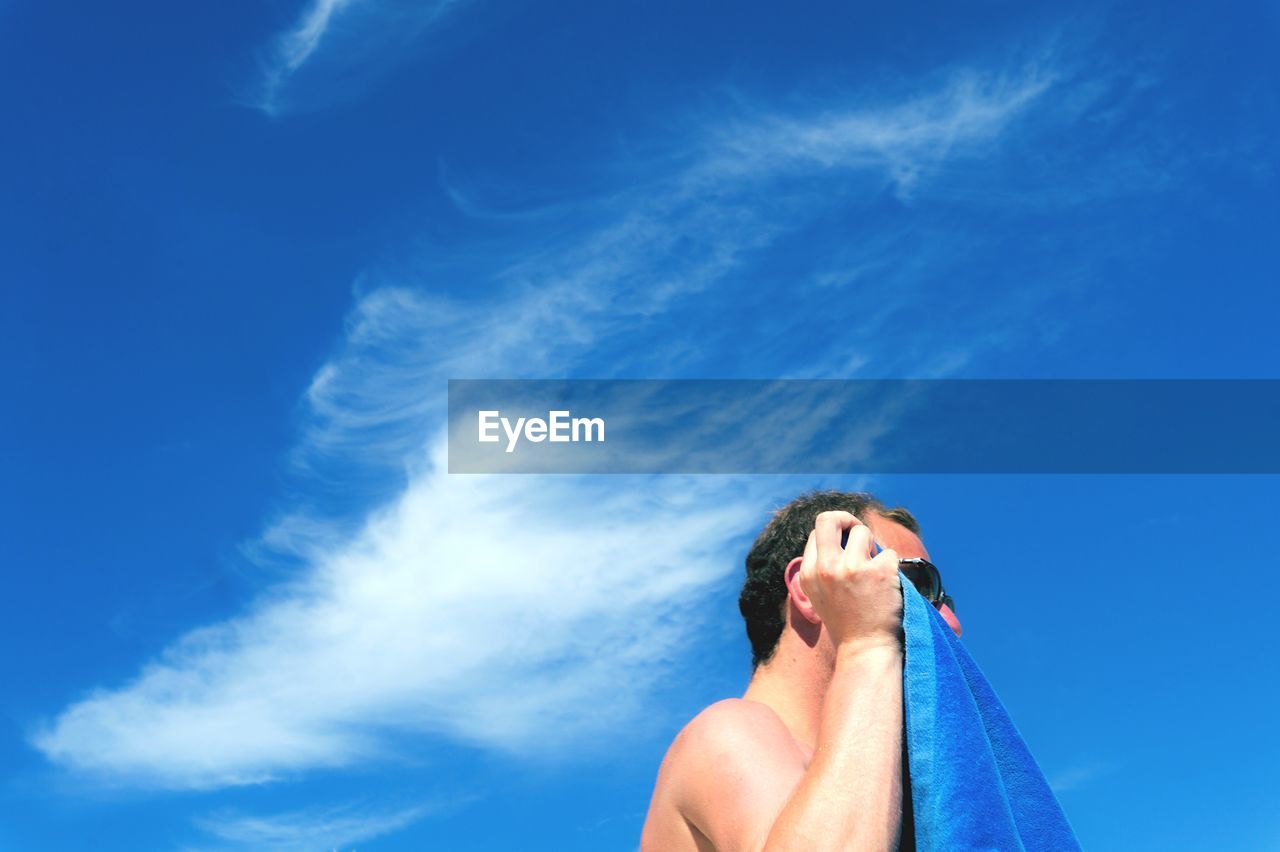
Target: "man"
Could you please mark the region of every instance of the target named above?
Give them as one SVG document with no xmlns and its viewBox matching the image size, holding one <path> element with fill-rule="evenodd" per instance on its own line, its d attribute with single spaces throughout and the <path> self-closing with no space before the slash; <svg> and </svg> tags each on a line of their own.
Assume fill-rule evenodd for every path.
<svg viewBox="0 0 1280 852">
<path fill-rule="evenodd" d="M 781 850 L 892 850 L 911 841 L 902 835 L 903 797 L 902 592 L 898 575 L 900 559 L 928 558 L 915 519 L 904 509 L 889 509 L 869 494 L 826 491 L 804 495 L 778 511 L 754 543 L 746 559 L 747 577 L 739 601 L 753 650 L 753 675 L 743 698 L 723 700 L 707 708 L 679 732 L 662 764 L 641 841 L 641 852 L 777 852 Z M 942 599 L 935 605 L 958 635 L 961 625 Z"/>
</svg>

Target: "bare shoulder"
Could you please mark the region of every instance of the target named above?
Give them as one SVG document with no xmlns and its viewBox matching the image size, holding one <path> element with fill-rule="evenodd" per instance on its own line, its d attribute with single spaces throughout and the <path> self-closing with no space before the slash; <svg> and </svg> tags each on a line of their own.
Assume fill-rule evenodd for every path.
<svg viewBox="0 0 1280 852">
<path fill-rule="evenodd" d="M 734 698 L 720 701 L 710 705 L 690 721 L 675 739 L 668 754 L 669 759 L 700 762 L 706 760 L 718 762 L 725 757 L 734 758 L 745 750 L 750 753 L 766 750 L 800 751 L 788 729 L 772 708 L 760 702 Z"/>
<path fill-rule="evenodd" d="M 747 847 L 725 833 L 747 829 L 760 818 L 776 814 L 804 772 L 806 758 L 779 716 L 766 704 L 744 699 L 726 699 L 706 707 L 679 732 L 663 760 L 645 830 L 645 840 L 678 835 L 684 843 L 646 843 L 641 848 L 735 849 Z"/>
</svg>

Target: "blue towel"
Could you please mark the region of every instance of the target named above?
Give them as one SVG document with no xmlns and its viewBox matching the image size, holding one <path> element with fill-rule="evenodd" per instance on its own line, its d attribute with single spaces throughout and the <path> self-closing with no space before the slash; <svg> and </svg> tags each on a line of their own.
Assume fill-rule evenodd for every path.
<svg viewBox="0 0 1280 852">
<path fill-rule="evenodd" d="M 938 612 L 903 577 L 905 646 L 904 689 L 907 762 L 916 849 L 925 852 L 961 852 L 965 850 L 1080 850 L 1080 846 L 1046 780 L 984 675 Z"/>
</svg>

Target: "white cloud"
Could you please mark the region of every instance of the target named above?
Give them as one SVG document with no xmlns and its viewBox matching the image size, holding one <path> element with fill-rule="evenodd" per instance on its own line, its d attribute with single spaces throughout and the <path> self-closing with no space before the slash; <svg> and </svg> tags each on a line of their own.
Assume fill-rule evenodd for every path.
<svg viewBox="0 0 1280 852">
<path fill-rule="evenodd" d="M 72 705 L 35 739 L 52 760 L 78 770 L 145 785 L 200 788 L 260 782 L 312 767 L 334 767 L 386 756 L 386 731 L 413 731 L 525 754 L 589 740 L 639 716 L 642 696 L 697 623 L 697 596 L 738 562 L 724 542 L 758 525 L 759 504 L 724 479 L 642 478 L 450 477 L 445 471 L 443 436 L 437 419 L 449 358 L 434 359 L 406 341 L 430 338 L 434 321 L 465 335 L 458 312 L 444 317 L 409 291 L 378 290 L 363 299 L 353 314 L 344 351 L 318 373 L 308 395 L 324 428 L 312 435 L 311 445 L 399 458 L 416 437 L 423 458 L 406 491 L 367 518 L 353 537 L 335 533 L 329 523 L 301 515 L 285 518 L 267 533 L 275 547 L 292 547 L 310 566 L 297 580 L 265 596 L 251 612 L 233 620 L 192 632 L 122 689 L 100 692 Z"/>
<path fill-rule="evenodd" d="M 310 0 L 292 27 L 276 36 L 262 60 L 261 75 L 250 104 L 269 114 L 276 114 L 297 104 L 297 100 L 287 96 L 295 77 L 309 64 L 322 63 L 336 73 L 316 82 L 315 87 L 328 90 L 313 99 L 317 102 L 342 97 L 344 93 L 335 90 L 394 62 L 403 57 L 405 47 L 448 12 L 459 0 Z"/>
<path fill-rule="evenodd" d="M 420 805 L 394 810 L 365 810 L 355 805 L 322 807 L 265 816 L 256 816 L 234 811 L 215 812 L 197 820 L 197 827 L 233 847 L 276 852 L 308 852 L 319 849 L 340 849 L 403 829 L 437 809 L 431 805 Z"/>
<path fill-rule="evenodd" d="M 1085 786 L 1098 779 L 1114 772 L 1119 768 L 1119 764 L 1112 761 L 1095 761 L 1090 763 L 1084 763 L 1058 770 L 1049 775 L 1048 781 L 1054 792 L 1059 794 Z"/>
<path fill-rule="evenodd" d="M 280 68 L 285 73 L 291 73 L 297 70 L 318 48 L 333 16 L 349 6 L 354 0 L 314 0 L 295 27 L 281 36 L 278 47 Z"/>
<path fill-rule="evenodd" d="M 588 224 L 562 236 L 509 247 L 497 269 L 473 270 L 472 295 L 446 300 L 415 286 L 366 284 L 336 355 L 317 373 L 306 395 L 311 413 L 297 454 L 300 467 L 340 490 L 364 471 L 399 471 L 404 489 L 367 516 L 351 518 L 301 510 L 274 523 L 257 546 L 293 553 L 304 565 L 293 581 L 272 589 L 242 616 L 189 633 L 124 686 L 100 690 L 70 705 L 33 737 L 36 745 L 57 764 L 119 781 L 179 788 L 202 788 L 261 782 L 317 767 L 343 766 L 383 758 L 406 732 L 529 755 L 573 742 L 576 753 L 641 712 L 650 688 L 701 622 L 699 595 L 741 564 L 727 543 L 761 525 L 765 484 L 710 478 L 589 478 L 448 476 L 443 467 L 444 379 L 457 377 L 678 374 L 701 357 L 699 340 L 677 348 L 664 322 L 695 316 L 694 296 L 724 283 L 756 252 L 831 204 L 829 174 L 838 169 L 909 195 L 948 157 L 976 155 L 1046 90 L 1048 76 L 1031 72 L 1020 80 L 962 75 L 934 95 L 878 109 L 860 105 L 803 119 L 767 116 L 701 137 L 695 162 L 593 206 Z M 311 57 L 343 5 L 332 1 L 303 21 L 293 54 L 299 64 Z M 713 304 L 701 321 L 723 325 Z M 801 189 L 776 192 L 778 179 Z"/>
<path fill-rule="evenodd" d="M 830 111 L 800 118 L 784 115 L 754 116 L 747 125 L 733 124 L 715 134 L 721 155 L 707 163 L 715 179 L 730 175 L 826 170 L 872 169 L 884 173 L 902 200 L 909 200 L 918 182 L 945 161 L 985 155 L 1003 130 L 1055 84 L 1055 75 L 1043 67 L 1029 66 L 1014 74 L 981 74 L 966 70 L 955 73 L 939 91 L 916 97 L 897 105 Z"/>
<path fill-rule="evenodd" d="M 277 37 L 268 58 L 264 63 L 260 94 L 255 104 L 268 113 L 273 113 L 277 110 L 280 91 L 292 76 L 317 50 L 335 15 L 339 14 L 353 3 L 366 2 L 370 0 L 312 0 L 293 27 Z"/>
<path fill-rule="evenodd" d="M 433 472 L 416 480 L 397 501 L 374 515 L 352 542 L 325 542 L 310 573 L 239 619 L 194 632 L 122 690 L 100 693 L 70 707 L 36 742 L 53 759 L 76 769 L 109 773 L 139 783 L 178 787 L 206 787 L 259 782 L 296 770 L 385 757 L 385 730 L 418 731 L 491 748 L 528 753 L 583 742 L 638 714 L 639 700 L 696 622 L 698 595 L 736 562 L 724 544 L 758 521 L 742 497 L 729 499 L 725 485 L 664 478 L 644 483 L 564 481 L 538 477 L 451 477 L 441 472 L 443 447 L 436 445 Z"/>
</svg>

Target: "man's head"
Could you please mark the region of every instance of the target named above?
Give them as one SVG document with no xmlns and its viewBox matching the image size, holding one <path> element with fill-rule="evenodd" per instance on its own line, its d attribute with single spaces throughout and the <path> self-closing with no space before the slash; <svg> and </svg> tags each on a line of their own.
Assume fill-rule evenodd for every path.
<svg viewBox="0 0 1280 852">
<path fill-rule="evenodd" d="M 738 601 L 752 648 L 753 668 L 766 663 L 772 656 L 787 625 L 787 599 L 799 561 L 818 515 L 823 512 L 837 510 L 849 512 L 871 528 L 874 537 L 884 545 L 898 551 L 900 557 L 927 556 L 920 538 L 919 522 L 904 508 L 889 508 L 869 493 L 826 490 L 804 494 L 778 510 L 755 541 L 746 558 L 746 578 Z M 943 615 L 958 633 L 959 624 L 948 609 Z"/>
</svg>

